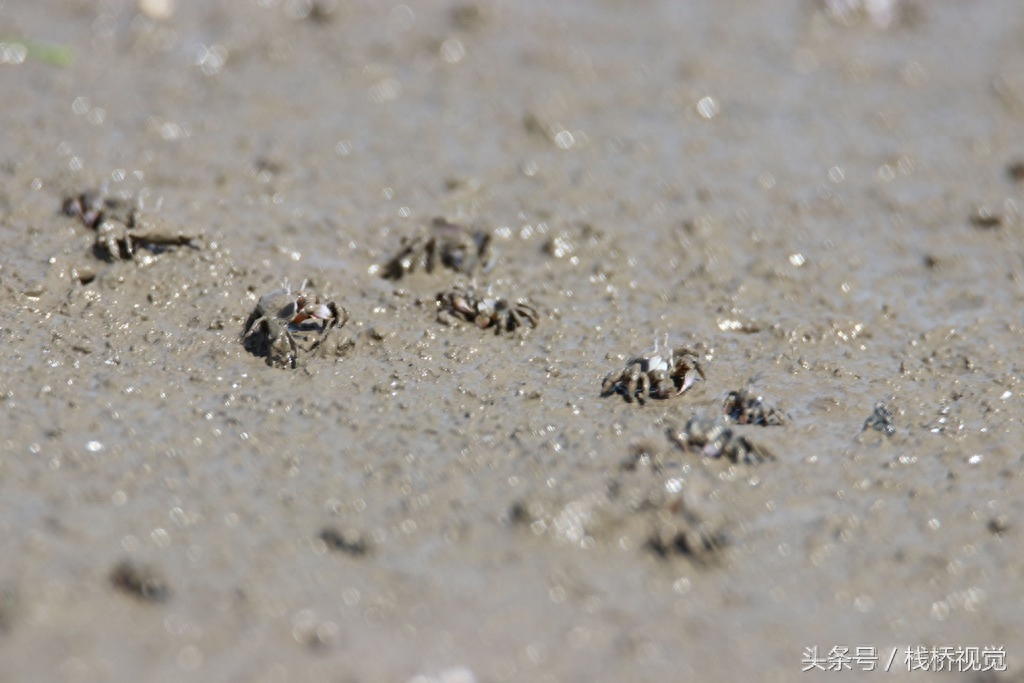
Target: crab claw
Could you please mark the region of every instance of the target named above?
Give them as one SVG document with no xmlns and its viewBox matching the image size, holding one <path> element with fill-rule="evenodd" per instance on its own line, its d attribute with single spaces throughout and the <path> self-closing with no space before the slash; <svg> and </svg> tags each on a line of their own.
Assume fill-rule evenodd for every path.
<svg viewBox="0 0 1024 683">
<path fill-rule="evenodd" d="M 476 311 L 464 295 L 456 295 L 451 302 L 451 308 L 455 311 L 463 314 L 467 316 L 475 316 Z"/>
<path fill-rule="evenodd" d="M 319 303 L 306 303 L 305 298 L 301 297 L 296 300 L 296 311 L 288 324 L 296 326 L 301 324 L 308 320 L 322 321 L 326 321 L 336 317 L 329 304 Z"/>
<path fill-rule="evenodd" d="M 322 320 L 326 320 L 334 317 L 334 313 L 328 305 L 322 303 L 311 307 L 307 307 L 307 311 L 310 316 Z"/>
</svg>

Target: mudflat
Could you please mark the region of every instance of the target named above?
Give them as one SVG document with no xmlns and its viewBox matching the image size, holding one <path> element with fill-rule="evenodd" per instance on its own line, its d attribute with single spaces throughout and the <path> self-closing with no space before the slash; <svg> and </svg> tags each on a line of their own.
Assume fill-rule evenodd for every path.
<svg viewBox="0 0 1024 683">
<path fill-rule="evenodd" d="M 802 680 L 827 668 L 855 678 L 952 670 L 954 680 L 1018 680 L 1024 667 L 1021 356 L 1024 301 L 1024 13 L 1012 3 L 724 2 L 299 2 L 59 2 L 9 3 L 0 15 L 0 534 L 0 668 L 6 681 L 531 681 Z"/>
</svg>

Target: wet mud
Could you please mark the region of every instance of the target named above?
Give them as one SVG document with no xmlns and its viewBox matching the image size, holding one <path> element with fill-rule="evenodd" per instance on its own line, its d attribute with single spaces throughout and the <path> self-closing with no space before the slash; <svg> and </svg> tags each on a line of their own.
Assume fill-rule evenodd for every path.
<svg viewBox="0 0 1024 683">
<path fill-rule="evenodd" d="M 355 1 L 201 3 L 128 1 L 8 3 L 0 15 L 0 77 L 5 95 L 0 153 L 0 667 L 9 681 L 524 681 L 805 680 L 808 653 L 872 647 L 882 663 L 898 648 L 891 676 L 908 679 L 906 648 L 1001 647 L 1005 670 L 954 672 L 953 680 L 1018 680 L 1024 670 L 1022 415 L 1024 77 L 1024 14 L 1011 3 L 706 2 L 390 3 Z"/>
</svg>

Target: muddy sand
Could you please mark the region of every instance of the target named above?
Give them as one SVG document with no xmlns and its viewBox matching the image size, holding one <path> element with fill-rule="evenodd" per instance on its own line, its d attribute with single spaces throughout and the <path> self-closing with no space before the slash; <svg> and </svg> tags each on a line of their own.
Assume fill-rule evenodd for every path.
<svg viewBox="0 0 1024 683">
<path fill-rule="evenodd" d="M 1007 0 L 913 3 L 888 16 L 841 2 L 422 2 L 62 2 L 2 3 L 0 181 L 0 667 L 4 681 L 806 681 L 822 668 L 843 668 L 845 678 L 908 677 L 908 668 L 953 668 L 952 681 L 1020 680 L 1024 666 L 1024 500 L 1021 360 L 1024 290 L 1024 10 Z M 260 296 L 288 286 L 291 300 L 251 318 Z"/>
</svg>

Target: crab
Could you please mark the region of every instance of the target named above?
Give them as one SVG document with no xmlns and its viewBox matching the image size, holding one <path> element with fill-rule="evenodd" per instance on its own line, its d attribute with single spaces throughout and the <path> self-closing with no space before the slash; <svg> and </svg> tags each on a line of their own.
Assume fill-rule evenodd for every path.
<svg viewBox="0 0 1024 683">
<path fill-rule="evenodd" d="M 640 404 L 644 404 L 647 397 L 663 399 L 673 395 L 680 395 L 690 389 L 696 381 L 697 377 L 706 380 L 706 375 L 700 363 L 697 352 L 687 347 L 677 347 L 670 350 L 667 357 L 660 353 L 656 342 L 653 351 L 629 359 L 621 371 L 609 373 L 603 380 L 601 394 L 604 398 L 616 392 L 622 394 L 627 402 L 631 402 L 635 397 Z"/>
<path fill-rule="evenodd" d="M 750 393 L 746 390 L 730 391 L 725 400 L 723 408 L 726 416 L 733 421 L 739 424 L 747 424 L 763 426 L 779 426 L 785 424 L 785 417 L 781 412 L 773 408 L 765 407 L 762 397 Z"/>
<path fill-rule="evenodd" d="M 494 328 L 496 334 L 513 333 L 523 327 L 535 328 L 539 320 L 538 312 L 528 300 L 521 298 L 512 301 L 492 296 L 489 287 L 486 294 L 479 294 L 475 286 L 464 286 L 456 285 L 436 295 L 438 310 L 437 317 L 440 322 L 450 325 L 456 320 L 472 322 L 482 329 Z"/>
<path fill-rule="evenodd" d="M 677 499 L 664 508 L 660 517 L 667 521 L 658 525 L 648 539 L 646 547 L 661 559 L 668 559 L 673 556 L 684 556 L 699 565 L 709 566 L 723 559 L 723 553 L 731 544 L 731 540 L 722 523 L 714 523 L 704 519 L 688 506 L 681 499 Z"/>
<path fill-rule="evenodd" d="M 736 432 L 720 419 L 695 416 L 690 418 L 682 429 L 670 427 L 667 431 L 668 438 L 683 450 L 695 450 L 709 458 L 718 458 L 724 455 L 734 464 L 757 464 L 775 459 L 774 455 L 767 449 Z"/>
<path fill-rule="evenodd" d="M 344 326 L 348 319 L 348 312 L 331 301 L 324 302 L 316 295 L 306 290 L 306 282 L 295 292 L 287 285 L 262 296 L 247 320 L 243 331 L 242 340 L 246 348 L 255 355 L 266 356 L 268 366 L 294 369 L 300 352 L 312 353 L 322 348 L 329 334 L 335 327 Z"/>
<path fill-rule="evenodd" d="M 62 213 L 68 216 L 79 218 L 83 224 L 92 229 L 96 229 L 97 225 L 104 215 L 108 213 L 116 213 L 123 214 L 128 208 L 124 200 L 109 196 L 105 190 L 86 190 L 79 194 L 65 197 L 62 206 Z"/>
<path fill-rule="evenodd" d="M 882 401 L 878 401 L 875 405 L 872 414 L 865 421 L 861 431 L 872 429 L 882 433 L 887 436 L 891 436 L 895 434 L 896 430 L 893 420 L 893 411 Z"/>
<path fill-rule="evenodd" d="M 479 268 L 485 271 L 489 268 L 491 234 L 482 230 L 473 230 L 451 222 L 441 217 L 435 217 L 426 234 L 402 238 L 400 249 L 382 268 L 382 278 L 396 280 L 419 269 L 431 274 L 439 266 L 461 273 L 469 275 Z"/>
<path fill-rule="evenodd" d="M 166 247 L 191 245 L 198 237 L 171 228 L 166 222 L 144 212 L 140 201 L 133 204 L 124 199 L 109 196 L 105 190 L 94 191 L 89 190 L 77 195 L 65 198 L 62 208 L 64 214 L 79 218 L 82 223 L 96 232 L 94 251 L 98 257 L 108 260 L 134 259 L 138 246 L 145 246 L 153 251 Z"/>
</svg>

